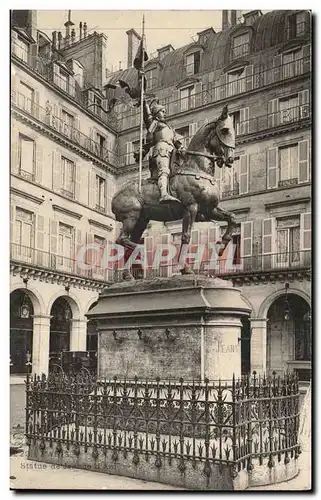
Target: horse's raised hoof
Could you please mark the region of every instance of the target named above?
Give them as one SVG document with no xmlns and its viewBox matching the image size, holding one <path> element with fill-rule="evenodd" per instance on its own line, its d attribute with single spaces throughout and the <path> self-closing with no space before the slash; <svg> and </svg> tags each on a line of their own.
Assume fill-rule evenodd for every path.
<svg viewBox="0 0 321 500">
<path fill-rule="evenodd" d="M 184 275 L 193 275 L 195 274 L 193 270 L 192 269 L 188 267 L 183 267 L 185 268 L 181 269 L 181 274 Z"/>
<path fill-rule="evenodd" d="M 131 281 L 135 280 L 135 279 L 131 273 L 127 270 L 126 269 L 123 273 L 122 278 L 123 276 L 123 280 L 127 281 Z"/>
</svg>

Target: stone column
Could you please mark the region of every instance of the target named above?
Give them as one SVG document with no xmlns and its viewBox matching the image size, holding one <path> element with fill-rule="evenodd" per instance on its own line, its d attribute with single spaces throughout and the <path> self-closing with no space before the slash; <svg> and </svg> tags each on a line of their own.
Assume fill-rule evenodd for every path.
<svg viewBox="0 0 321 500">
<path fill-rule="evenodd" d="M 70 351 L 86 351 L 87 327 L 87 320 L 73 319 L 71 321 L 70 344 Z"/>
<path fill-rule="evenodd" d="M 43 374 L 48 375 L 49 367 L 49 357 L 50 335 L 50 323 L 51 315 L 34 315 L 33 318 L 33 341 L 32 364 L 32 373 L 40 376 Z"/>
<path fill-rule="evenodd" d="M 262 374 L 266 372 L 267 368 L 267 318 L 257 319 L 259 318 L 250 318 L 251 326 L 251 372 L 255 371 L 259 374 Z"/>
<path fill-rule="evenodd" d="M 230 380 L 234 372 L 236 378 L 241 376 L 241 344 L 239 340 L 241 336 L 241 328 L 242 324 L 239 317 L 227 315 L 215 317 L 215 320 L 210 320 L 206 325 L 204 329 L 204 352 L 200 354 L 204 361 L 204 376 L 212 380 Z"/>
</svg>

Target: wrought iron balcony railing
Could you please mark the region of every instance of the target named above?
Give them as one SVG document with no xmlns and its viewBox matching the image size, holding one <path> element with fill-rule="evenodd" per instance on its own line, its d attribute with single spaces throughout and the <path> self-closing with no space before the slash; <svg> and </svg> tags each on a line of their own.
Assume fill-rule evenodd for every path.
<svg viewBox="0 0 321 500">
<path fill-rule="evenodd" d="M 208 86 L 203 88 L 201 92 L 197 92 L 190 97 L 181 99 L 165 98 L 158 100 L 165 106 L 168 117 L 181 112 L 196 108 L 225 99 L 229 97 L 236 96 L 252 90 L 256 90 L 275 83 L 279 83 L 291 78 L 301 75 L 309 73 L 311 69 L 311 61 L 309 56 L 300 59 L 269 68 L 253 67 L 253 73 L 235 80 L 221 84 L 220 80 L 213 82 Z M 122 130 L 138 126 L 140 122 L 140 116 L 139 111 L 135 108 L 131 108 L 127 110 L 119 113 L 120 126 Z M 302 105 L 297 119 L 302 119 L 306 115 Z M 284 111 L 279 111 L 280 123 L 283 119 Z"/>
<path fill-rule="evenodd" d="M 84 91 L 73 76 L 69 75 L 67 79 L 54 72 L 53 67 L 53 61 L 34 55 L 29 47 L 29 49 L 21 47 L 20 45 L 13 41 L 12 44 L 12 55 L 16 57 L 34 71 L 40 75 L 46 80 L 58 88 L 71 98 L 74 100 L 90 113 L 115 129 L 118 130 L 118 120 L 114 111 L 108 112 L 101 111 L 101 108 L 88 108 L 88 100 Z"/>
<path fill-rule="evenodd" d="M 191 260 L 190 264 L 196 274 L 211 276 L 226 276 L 264 272 L 281 271 L 291 271 L 311 267 L 311 250 L 305 251 L 287 252 L 268 254 L 257 254 L 247 257 L 241 257 L 227 258 L 223 255 L 221 258 L 211 261 L 203 261 L 197 264 Z M 97 263 L 93 263 L 92 254 L 88 251 L 88 257 L 85 257 L 87 265 L 84 270 L 77 260 L 58 255 L 33 248 L 11 243 L 11 254 L 10 258 L 12 262 L 23 263 L 44 268 L 52 272 L 56 271 L 90 279 L 98 280 L 108 282 L 114 282 L 122 279 L 122 269 L 118 269 L 110 267 L 105 269 L 102 265 L 103 261 L 103 257 L 94 261 Z M 181 266 L 177 263 L 167 265 L 161 265 L 156 269 L 146 266 L 145 269 L 133 269 L 133 273 L 136 278 L 147 277 L 169 277 L 176 274 L 180 274 Z"/>
<path fill-rule="evenodd" d="M 36 119 L 65 137 L 77 145 L 83 148 L 102 160 L 114 166 L 118 165 L 116 153 L 105 148 L 100 144 L 81 132 L 75 127 L 64 121 L 53 114 L 51 106 L 44 108 L 40 106 L 33 100 L 23 94 L 18 92 L 13 87 L 12 92 L 12 104 L 24 112 Z"/>
</svg>

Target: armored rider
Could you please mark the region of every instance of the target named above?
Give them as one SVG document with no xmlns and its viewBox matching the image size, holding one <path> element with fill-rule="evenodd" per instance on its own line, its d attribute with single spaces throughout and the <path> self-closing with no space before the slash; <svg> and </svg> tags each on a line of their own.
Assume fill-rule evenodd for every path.
<svg viewBox="0 0 321 500">
<path fill-rule="evenodd" d="M 166 114 L 166 109 L 155 101 L 150 106 L 144 99 L 143 106 L 143 111 L 144 121 L 147 131 L 146 142 L 143 147 L 143 157 L 147 154 L 152 146 L 152 160 L 157 167 L 158 181 L 158 185 L 161 194 L 160 203 L 165 203 L 169 201 L 179 202 L 179 200 L 168 193 L 168 180 L 170 172 L 170 163 L 172 152 L 176 149 L 180 155 L 184 156 L 185 149 L 182 146 L 182 137 L 171 127 L 165 122 Z M 137 162 L 139 158 L 139 152 L 133 153 Z"/>
</svg>

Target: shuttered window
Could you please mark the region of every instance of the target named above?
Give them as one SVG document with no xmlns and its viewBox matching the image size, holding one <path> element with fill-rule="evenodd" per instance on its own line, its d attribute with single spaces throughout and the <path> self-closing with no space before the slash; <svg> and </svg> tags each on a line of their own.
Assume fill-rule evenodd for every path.
<svg viewBox="0 0 321 500">
<path fill-rule="evenodd" d="M 300 244 L 301 250 L 310 250 L 311 248 L 311 213 L 303 213 L 302 215 L 301 213 L 300 228 L 301 241 Z"/>
<path fill-rule="evenodd" d="M 33 140 L 23 135 L 19 134 L 19 171 L 20 175 L 30 180 L 34 181 L 35 165 L 35 144 Z"/>
</svg>

